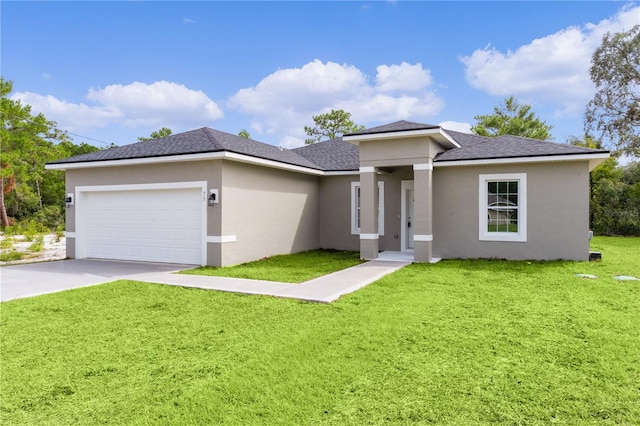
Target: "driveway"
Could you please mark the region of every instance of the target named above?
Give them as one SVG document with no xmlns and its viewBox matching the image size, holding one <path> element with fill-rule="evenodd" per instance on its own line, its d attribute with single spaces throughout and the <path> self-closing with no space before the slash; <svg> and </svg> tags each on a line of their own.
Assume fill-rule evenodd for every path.
<svg viewBox="0 0 640 426">
<path fill-rule="evenodd" d="M 193 265 L 185 265 L 150 263 L 100 260 L 81 259 L 59 261 L 7 266 L 0 267 L 0 302 L 51 293 L 114 281 L 120 279 L 130 279 L 135 280 L 138 275 L 163 272 L 167 273 L 194 267 Z"/>
</svg>

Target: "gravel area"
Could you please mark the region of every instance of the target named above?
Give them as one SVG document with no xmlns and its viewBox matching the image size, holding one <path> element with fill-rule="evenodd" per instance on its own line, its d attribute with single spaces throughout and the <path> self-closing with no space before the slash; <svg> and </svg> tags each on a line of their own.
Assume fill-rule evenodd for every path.
<svg viewBox="0 0 640 426">
<path fill-rule="evenodd" d="M 34 252 L 30 250 L 30 246 L 34 243 L 31 241 L 26 241 L 25 237 L 21 235 L 7 237 L 13 241 L 12 248 L 2 248 L 2 253 L 15 250 L 24 254 L 22 260 L 16 260 L 5 262 L 0 261 L 0 265 L 5 265 L 40 262 L 66 259 L 66 241 L 65 237 L 57 238 L 55 234 L 46 234 L 44 238 L 43 250 L 39 252 Z M 5 235 L 0 235 L 0 241 L 5 241 Z"/>
</svg>

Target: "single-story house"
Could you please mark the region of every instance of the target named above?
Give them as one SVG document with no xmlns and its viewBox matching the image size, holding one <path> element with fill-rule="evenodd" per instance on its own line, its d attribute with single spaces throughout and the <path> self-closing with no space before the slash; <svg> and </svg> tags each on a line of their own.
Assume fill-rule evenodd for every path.
<svg viewBox="0 0 640 426">
<path fill-rule="evenodd" d="M 589 171 L 609 157 L 610 152 L 513 136 L 490 138 L 447 130 L 439 126 L 401 121 L 290 150 L 240 137 L 206 127 L 150 141 L 142 142 L 51 162 L 46 168 L 66 171 L 67 208 L 66 213 L 67 255 L 72 258 L 96 258 L 227 266 L 274 255 L 320 248 L 359 250 L 363 259 L 377 259 L 380 252 L 402 252 L 417 262 L 431 262 L 440 258 L 556 259 L 587 260 L 589 256 L 588 222 L 589 202 Z"/>
</svg>

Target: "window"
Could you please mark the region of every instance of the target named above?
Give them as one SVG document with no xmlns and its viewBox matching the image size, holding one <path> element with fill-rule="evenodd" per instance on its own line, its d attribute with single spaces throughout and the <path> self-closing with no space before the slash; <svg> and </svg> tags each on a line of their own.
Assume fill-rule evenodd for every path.
<svg viewBox="0 0 640 426">
<path fill-rule="evenodd" d="M 527 220 L 526 173 L 518 174 L 502 174 L 480 175 L 479 180 L 479 239 L 490 241 L 516 241 L 525 242 L 527 238 Z"/>
<path fill-rule="evenodd" d="M 360 190 L 360 182 L 351 182 L 351 233 L 355 235 L 360 233 L 361 213 Z M 378 196 L 379 200 L 378 207 L 378 234 L 382 237 L 384 234 L 384 182 L 380 181 L 378 183 Z"/>
</svg>

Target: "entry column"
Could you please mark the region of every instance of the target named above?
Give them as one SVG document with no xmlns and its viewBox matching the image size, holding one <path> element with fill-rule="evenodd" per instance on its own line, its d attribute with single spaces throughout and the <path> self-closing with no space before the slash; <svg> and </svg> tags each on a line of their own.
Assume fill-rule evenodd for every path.
<svg viewBox="0 0 640 426">
<path fill-rule="evenodd" d="M 378 256 L 379 245 L 378 222 L 378 186 L 377 169 L 374 167 L 360 167 L 360 257 L 367 260 L 376 259 Z"/>
<path fill-rule="evenodd" d="M 417 262 L 432 262 L 432 243 L 433 239 L 432 224 L 432 176 L 433 166 L 430 158 L 428 163 L 420 164 L 414 164 L 414 194 L 415 200 L 413 225 L 414 223 L 414 260 Z"/>
</svg>

